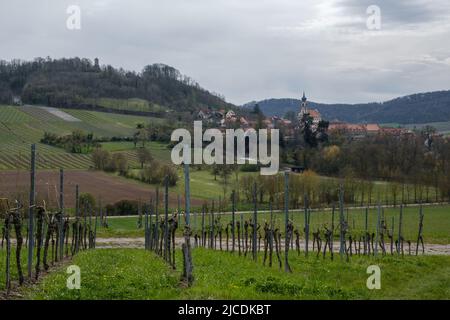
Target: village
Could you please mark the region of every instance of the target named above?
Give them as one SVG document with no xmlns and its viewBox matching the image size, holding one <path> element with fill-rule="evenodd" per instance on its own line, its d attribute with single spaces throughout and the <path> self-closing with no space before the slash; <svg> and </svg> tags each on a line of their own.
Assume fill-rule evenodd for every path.
<svg viewBox="0 0 450 320">
<path fill-rule="evenodd" d="M 283 138 L 288 141 L 293 139 L 296 131 L 303 128 L 307 122 L 313 133 L 322 132 L 329 134 L 341 134 L 354 139 L 360 139 L 367 136 L 376 135 L 390 135 L 394 136 L 411 135 L 415 133 L 410 129 L 387 126 L 376 123 L 349 123 L 340 121 L 336 119 L 334 120 L 324 119 L 318 109 L 308 108 L 308 101 L 304 92 L 297 116 L 297 121 L 293 121 L 279 116 L 264 117 L 261 119 L 249 119 L 244 115 L 240 115 L 240 110 L 227 110 L 223 109 L 217 110 L 211 108 L 198 111 L 196 119 L 202 121 L 205 126 L 219 128 L 223 133 L 227 129 L 235 129 L 240 128 L 245 131 L 251 128 L 255 129 L 263 127 L 269 129 L 284 129 L 286 134 Z"/>
</svg>

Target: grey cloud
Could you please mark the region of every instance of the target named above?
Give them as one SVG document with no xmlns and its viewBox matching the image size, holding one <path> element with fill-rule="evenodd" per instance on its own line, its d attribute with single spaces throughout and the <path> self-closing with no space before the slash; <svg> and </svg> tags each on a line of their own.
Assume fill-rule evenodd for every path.
<svg viewBox="0 0 450 320">
<path fill-rule="evenodd" d="M 0 8 L 0 59 L 74 56 L 99 57 L 101 62 L 139 71 L 147 64 L 158 62 L 170 64 L 195 79 L 205 88 L 224 94 L 230 102 L 239 104 L 252 100 L 274 97 L 298 97 L 304 88 L 312 100 L 327 102 L 351 102 L 378 101 L 409 93 L 443 89 L 450 81 L 450 67 L 447 63 L 450 56 L 450 3 L 446 0 L 425 1 L 421 0 L 390 1 L 386 0 L 245 0 L 160 0 L 77 0 L 18 0 L 1 3 Z M 65 26 L 67 5 L 78 4 L 82 10 L 82 31 L 68 31 Z M 372 32 L 365 28 L 366 8 L 373 4 L 380 6 L 382 13 L 382 30 Z"/>
</svg>

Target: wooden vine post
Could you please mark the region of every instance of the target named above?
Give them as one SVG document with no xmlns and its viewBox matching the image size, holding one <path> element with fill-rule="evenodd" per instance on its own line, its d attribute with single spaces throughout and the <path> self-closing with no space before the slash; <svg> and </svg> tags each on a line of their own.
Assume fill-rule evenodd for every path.
<svg viewBox="0 0 450 320">
<path fill-rule="evenodd" d="M 20 211 L 21 206 L 19 202 L 17 202 L 17 208 L 15 208 L 11 211 L 12 217 L 12 221 L 15 229 L 16 241 L 16 264 L 18 272 L 19 282 L 20 285 L 22 285 L 24 281 L 23 270 L 22 272 L 21 254 L 23 242 L 22 229 L 22 220 L 21 216 Z M 10 223 L 11 221 L 11 216 L 10 218 Z"/>
<path fill-rule="evenodd" d="M 60 212 L 59 219 L 58 223 L 59 223 L 58 233 L 59 239 L 58 238 L 59 244 L 59 254 L 59 259 L 63 261 L 64 249 L 64 171 L 61 167 L 60 172 L 60 189 L 59 196 Z"/>
<path fill-rule="evenodd" d="M 254 183 L 253 190 L 254 211 L 253 214 L 253 225 L 252 244 L 252 248 L 253 260 L 257 262 L 257 188 L 256 183 Z"/>
<path fill-rule="evenodd" d="M 333 259 L 333 248 L 334 238 L 335 220 L 335 205 L 333 202 L 332 210 L 331 233 L 330 239 L 331 238 L 330 244 L 331 252 L 331 259 Z"/>
<path fill-rule="evenodd" d="M 210 249 L 214 249 L 214 206 L 214 201 L 213 200 L 212 203 L 210 215 L 210 220 L 209 241 L 209 245 Z"/>
<path fill-rule="evenodd" d="M 343 195 L 343 190 L 342 183 L 339 190 L 339 200 L 340 220 L 340 256 L 341 260 L 343 259 L 345 252 L 345 246 L 344 227 L 344 214 Z"/>
<path fill-rule="evenodd" d="M 164 259 L 169 262 L 168 252 L 169 250 L 169 229 L 168 222 L 169 224 L 168 213 L 169 210 L 168 205 L 168 177 L 166 176 L 164 180 L 164 211 Z"/>
<path fill-rule="evenodd" d="M 365 212 L 365 226 L 364 243 L 364 254 L 367 254 L 369 248 L 368 247 L 370 244 L 370 242 L 368 238 L 368 211 L 369 211 L 368 207 L 366 207 Z"/>
<path fill-rule="evenodd" d="M 159 254 L 159 245 L 158 247 L 159 241 L 159 226 L 160 222 L 159 213 L 159 189 L 157 186 L 156 190 L 156 194 L 155 213 L 155 249 L 158 254 Z"/>
<path fill-rule="evenodd" d="M 80 214 L 79 192 L 79 187 L 80 186 L 76 185 L 76 190 L 75 195 L 76 199 L 75 203 L 76 205 L 75 212 L 76 218 L 75 216 L 75 221 L 74 223 L 76 232 L 75 239 L 75 252 L 76 254 L 79 250 L 79 246 L 80 234 L 79 226 Z"/>
<path fill-rule="evenodd" d="M 144 244 L 145 250 L 149 250 L 149 242 L 150 238 L 149 225 L 148 207 L 146 205 L 145 212 L 144 228 L 145 246 Z"/>
<path fill-rule="evenodd" d="M 235 190 L 233 190 L 232 193 L 232 222 L 231 226 L 232 238 L 232 253 L 234 253 L 235 249 Z"/>
<path fill-rule="evenodd" d="M 95 210 L 95 221 L 94 230 L 94 234 L 93 238 L 94 238 L 93 244 L 93 248 L 97 247 L 96 246 L 97 231 L 98 217 L 99 213 L 98 210 Z"/>
<path fill-rule="evenodd" d="M 30 190 L 30 196 L 28 218 L 28 262 L 27 260 L 28 279 L 32 279 L 33 256 L 34 254 L 34 225 L 33 220 L 35 200 L 35 181 L 36 159 L 36 146 L 34 143 L 31 147 L 31 157 Z"/>
<path fill-rule="evenodd" d="M 289 233 L 289 208 L 288 210 L 289 204 L 289 172 L 285 170 L 284 179 L 284 202 L 285 224 L 285 272 L 292 272 L 288 261 L 289 245 L 290 240 Z"/>
<path fill-rule="evenodd" d="M 202 207 L 202 222 L 201 226 L 202 230 L 201 239 L 201 246 L 206 247 L 206 242 L 205 225 L 205 217 L 206 205 L 205 203 Z"/>
<path fill-rule="evenodd" d="M 177 208 L 178 216 L 177 214 L 178 221 L 178 225 L 180 225 L 181 217 L 181 201 L 179 193 L 177 196 Z"/>
<path fill-rule="evenodd" d="M 417 242 L 416 247 L 416 255 L 418 255 L 419 245 L 420 242 L 422 246 L 422 251 L 424 254 L 424 250 L 423 231 L 423 221 L 424 217 L 422 204 L 420 207 L 419 216 L 419 226 Z"/>
<path fill-rule="evenodd" d="M 309 248 L 309 217 L 308 219 L 309 213 L 309 209 L 308 196 L 305 192 L 304 199 L 304 222 L 305 228 L 304 226 L 305 238 L 305 254 L 306 258 L 308 256 Z"/>
<path fill-rule="evenodd" d="M 377 222 L 376 233 L 376 237 L 375 242 L 376 240 L 374 251 L 374 255 L 376 256 L 378 255 L 379 237 L 381 221 L 381 206 L 380 202 L 378 202 L 377 211 Z"/>
<path fill-rule="evenodd" d="M 11 273 L 10 269 L 11 265 L 11 258 L 10 260 L 11 254 L 11 248 L 10 231 L 10 227 L 11 223 L 10 219 L 10 215 L 9 211 L 7 211 L 5 217 L 5 229 L 6 249 L 6 291 L 7 295 L 8 295 L 11 288 Z"/>
<path fill-rule="evenodd" d="M 399 224 L 398 236 L 397 251 L 403 255 L 403 238 L 402 231 L 403 213 L 403 203 L 400 207 L 400 211 Z"/>
<path fill-rule="evenodd" d="M 150 230 L 149 231 L 149 250 L 154 250 L 155 235 L 156 233 L 154 227 L 153 221 L 154 209 L 154 203 L 153 199 L 150 199 L 149 216 L 149 226 Z"/>
<path fill-rule="evenodd" d="M 183 265 L 184 267 L 182 279 L 186 282 L 188 286 L 191 286 L 194 280 L 193 273 L 193 267 L 191 251 L 190 237 L 191 233 L 190 226 L 190 187 L 189 168 L 189 164 L 185 163 L 184 166 L 185 188 L 185 216 L 186 223 L 184 233 L 185 238 L 185 242 L 182 246 L 183 256 Z"/>
</svg>

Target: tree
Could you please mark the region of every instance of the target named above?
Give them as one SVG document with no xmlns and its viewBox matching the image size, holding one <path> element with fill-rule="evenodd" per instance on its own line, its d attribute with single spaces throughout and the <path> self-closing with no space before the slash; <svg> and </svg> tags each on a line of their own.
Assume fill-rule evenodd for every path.
<svg viewBox="0 0 450 320">
<path fill-rule="evenodd" d="M 262 111 L 259 106 L 259 104 L 257 104 L 254 106 L 253 113 L 256 115 L 257 119 L 256 130 L 262 129 L 264 127 L 263 122 L 263 121 L 265 117 Z"/>
<path fill-rule="evenodd" d="M 142 147 L 137 150 L 137 154 L 138 160 L 139 161 L 141 165 L 141 169 L 143 169 L 144 165 L 144 164 L 149 163 L 153 161 L 153 158 L 150 152 L 147 148 L 143 147 Z"/>
<path fill-rule="evenodd" d="M 110 160 L 105 169 L 105 170 L 113 172 L 119 172 L 119 174 L 123 175 L 127 172 L 128 168 L 128 162 L 124 154 L 120 153 L 117 153 L 113 154 Z"/>
<path fill-rule="evenodd" d="M 106 166 L 107 166 L 111 159 L 110 153 L 107 151 L 100 148 L 97 148 L 92 154 L 92 160 L 94 164 L 94 169 L 99 170 L 105 170 Z"/>
<path fill-rule="evenodd" d="M 82 193 L 81 195 L 80 193 L 79 200 L 80 207 L 83 211 L 83 209 L 94 209 L 95 207 L 96 201 L 95 203 L 95 198 L 92 194 L 88 193 Z"/>
<path fill-rule="evenodd" d="M 135 132 L 133 140 L 134 142 L 135 148 L 138 141 L 142 143 L 142 148 L 146 147 L 145 146 L 146 141 L 147 141 L 149 136 L 144 124 L 139 123 L 138 125 L 137 123 L 136 129 L 137 131 Z"/>
<path fill-rule="evenodd" d="M 293 122 L 293 123 L 297 121 L 297 114 L 293 111 L 289 111 L 285 114 L 284 118 Z"/>
</svg>

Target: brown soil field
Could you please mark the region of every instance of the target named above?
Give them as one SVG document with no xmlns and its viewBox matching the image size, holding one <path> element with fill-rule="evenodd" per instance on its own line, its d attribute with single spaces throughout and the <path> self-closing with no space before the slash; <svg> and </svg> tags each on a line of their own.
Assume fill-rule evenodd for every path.
<svg viewBox="0 0 450 320">
<path fill-rule="evenodd" d="M 64 196 L 65 207 L 72 208 L 75 206 L 75 186 L 79 184 L 79 189 L 80 193 L 91 193 L 97 200 L 101 198 L 104 205 L 114 203 L 120 200 L 139 200 L 148 202 L 151 197 L 155 198 L 155 191 L 154 187 L 121 177 L 109 175 L 103 172 L 74 170 L 70 171 L 65 171 Z M 30 178 L 29 172 L 25 171 L 0 171 L 0 198 L 7 198 L 11 200 L 19 199 L 27 204 L 29 198 Z M 59 199 L 59 171 L 38 171 L 36 177 L 36 197 L 37 201 L 46 200 L 49 208 L 57 208 Z M 172 192 L 169 195 L 169 205 L 174 208 L 177 207 L 177 195 Z M 202 204 L 201 200 L 191 199 L 191 204 L 195 206 Z M 163 188 L 160 188 L 160 202 L 162 205 L 163 197 Z M 184 196 L 181 194 L 181 205 L 184 206 Z"/>
</svg>

